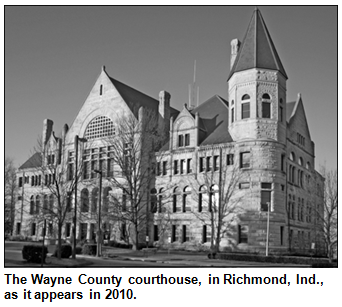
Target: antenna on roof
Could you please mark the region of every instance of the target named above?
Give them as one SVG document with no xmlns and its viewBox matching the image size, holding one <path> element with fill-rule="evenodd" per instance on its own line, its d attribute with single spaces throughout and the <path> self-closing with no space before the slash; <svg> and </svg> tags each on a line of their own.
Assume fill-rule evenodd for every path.
<svg viewBox="0 0 342 307">
<path fill-rule="evenodd" d="M 188 106 L 189 110 L 193 109 L 195 106 L 195 105 L 196 99 L 197 101 L 197 107 L 198 105 L 198 98 L 199 88 L 197 88 L 197 99 L 196 98 L 196 60 L 194 60 L 194 69 L 193 82 L 192 87 L 189 83 L 189 102 Z"/>
</svg>

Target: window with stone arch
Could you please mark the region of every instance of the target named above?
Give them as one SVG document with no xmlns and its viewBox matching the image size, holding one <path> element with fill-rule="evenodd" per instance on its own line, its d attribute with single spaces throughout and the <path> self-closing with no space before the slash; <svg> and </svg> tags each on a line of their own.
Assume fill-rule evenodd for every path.
<svg viewBox="0 0 342 307">
<path fill-rule="evenodd" d="M 105 116 L 97 116 L 89 123 L 86 129 L 84 137 L 88 140 L 106 137 L 113 135 L 115 135 L 115 127 L 113 121 L 109 118 Z"/>
<path fill-rule="evenodd" d="M 271 118 L 271 98 L 269 94 L 266 93 L 262 95 L 262 118 Z"/>
<path fill-rule="evenodd" d="M 241 100 L 241 119 L 251 118 L 250 117 L 250 96 L 248 94 L 244 94 Z"/>
<path fill-rule="evenodd" d="M 290 154 L 290 159 L 291 161 L 295 161 L 295 155 L 292 151 Z"/>
</svg>

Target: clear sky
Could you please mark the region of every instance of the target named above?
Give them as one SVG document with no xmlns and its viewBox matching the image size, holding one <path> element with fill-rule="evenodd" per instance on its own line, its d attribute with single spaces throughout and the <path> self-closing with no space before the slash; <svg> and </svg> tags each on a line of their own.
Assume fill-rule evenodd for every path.
<svg viewBox="0 0 342 307">
<path fill-rule="evenodd" d="M 110 76 L 135 88 L 157 99 L 159 91 L 165 90 L 171 93 L 171 105 L 179 109 L 188 101 L 188 85 L 192 83 L 194 59 L 197 61 L 197 82 L 200 94 L 200 103 L 217 94 L 227 99 L 227 77 L 229 73 L 230 41 L 235 38 L 242 40 L 254 10 L 251 6 L 145 7 L 72 7 L 6 6 L 5 11 L 5 155 L 13 157 L 17 166 L 25 162 L 30 155 L 38 137 L 42 134 L 43 120 L 47 118 L 54 120 L 54 130 L 58 136 L 65 123 L 71 125 L 98 76 L 103 64 Z M 316 169 L 325 163 L 328 168 L 336 168 L 337 164 L 337 8 L 332 6 L 259 6 L 289 79 L 287 85 L 287 101 L 294 101 L 301 92 L 312 138 L 316 146 Z"/>
</svg>

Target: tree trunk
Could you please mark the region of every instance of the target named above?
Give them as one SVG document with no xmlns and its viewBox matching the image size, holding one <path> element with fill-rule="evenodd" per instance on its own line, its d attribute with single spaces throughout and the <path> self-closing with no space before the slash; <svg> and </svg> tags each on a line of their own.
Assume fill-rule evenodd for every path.
<svg viewBox="0 0 342 307">
<path fill-rule="evenodd" d="M 61 254 L 62 238 L 62 223 L 58 222 L 58 246 L 57 253 L 58 259 L 61 259 Z"/>
</svg>

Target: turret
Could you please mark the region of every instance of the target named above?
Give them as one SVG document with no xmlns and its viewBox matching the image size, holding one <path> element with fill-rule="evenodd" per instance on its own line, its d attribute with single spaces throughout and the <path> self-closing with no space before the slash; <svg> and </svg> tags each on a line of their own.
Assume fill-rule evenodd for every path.
<svg viewBox="0 0 342 307">
<path fill-rule="evenodd" d="M 238 40 L 233 40 L 231 46 L 231 63 L 232 65 L 228 80 L 229 114 L 229 130 L 234 140 L 238 141 L 245 139 L 271 139 L 285 143 L 286 120 L 284 114 L 286 114 L 286 84 L 287 76 L 266 26 L 259 10 L 257 8 L 254 12 L 243 41 L 240 46 Z"/>
</svg>

